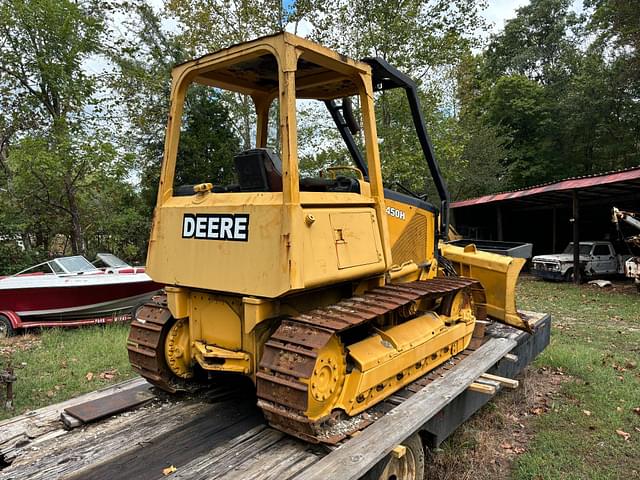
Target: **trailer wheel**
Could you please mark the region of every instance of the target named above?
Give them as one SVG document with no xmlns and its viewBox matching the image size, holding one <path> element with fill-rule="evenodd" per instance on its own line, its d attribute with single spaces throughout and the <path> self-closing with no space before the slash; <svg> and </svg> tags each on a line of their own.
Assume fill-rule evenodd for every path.
<svg viewBox="0 0 640 480">
<path fill-rule="evenodd" d="M 7 338 L 15 335 L 15 331 L 13 328 L 11 323 L 8 318 L 3 315 L 0 315 L 0 338 Z"/>
<path fill-rule="evenodd" d="M 400 444 L 407 449 L 400 458 L 392 454 L 388 455 L 364 476 L 362 480 L 424 480 L 425 456 L 425 451 L 420 436 L 416 433 Z"/>
</svg>

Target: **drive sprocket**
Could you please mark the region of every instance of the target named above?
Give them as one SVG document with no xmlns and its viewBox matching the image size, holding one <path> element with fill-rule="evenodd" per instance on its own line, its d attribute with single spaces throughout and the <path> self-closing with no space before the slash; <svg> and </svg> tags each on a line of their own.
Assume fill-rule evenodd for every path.
<svg viewBox="0 0 640 480">
<path fill-rule="evenodd" d="M 177 323 L 168 309 L 165 296 L 160 296 L 147 303 L 137 310 L 136 318 L 132 320 L 127 345 L 128 355 L 132 368 L 148 381 L 163 390 L 172 393 L 179 391 L 189 391 L 199 387 L 187 380 L 192 377 L 187 372 L 185 376 L 185 366 L 175 361 L 181 358 L 175 355 L 175 347 L 183 346 L 183 340 L 175 341 L 178 336 L 176 332 L 168 338 L 172 345 L 173 352 L 169 356 L 166 348 L 168 335 L 171 330 Z M 180 376 L 168 365 L 171 359 L 178 366 L 177 371 L 184 373 Z"/>
</svg>

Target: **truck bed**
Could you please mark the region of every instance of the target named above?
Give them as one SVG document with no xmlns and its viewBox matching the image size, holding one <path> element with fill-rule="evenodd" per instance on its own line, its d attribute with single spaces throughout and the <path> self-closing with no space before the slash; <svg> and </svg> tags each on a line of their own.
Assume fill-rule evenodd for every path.
<svg viewBox="0 0 640 480">
<path fill-rule="evenodd" d="M 154 390 L 140 378 L 35 411 L 0 423 L 0 479 L 85 478 L 96 479 L 164 479 L 163 469 L 173 466 L 177 469 L 169 478 L 192 479 L 306 479 L 337 478 L 359 478 L 401 440 L 422 429 L 432 446 L 438 445 L 462 423 L 491 399 L 493 395 L 469 390 L 468 385 L 484 371 L 512 379 L 548 345 L 551 319 L 549 315 L 523 312 L 535 326 L 535 333 L 531 335 L 497 323 L 487 327 L 487 342 L 475 352 L 466 351 L 392 396 L 377 407 L 384 415 L 358 435 L 335 448 L 308 444 L 268 427 L 257 407 L 252 384 L 233 378 L 202 393 L 192 395 L 170 396 Z M 109 416 L 67 431 L 59 418 L 65 408 L 98 399 L 109 401 L 115 394 L 132 389 L 148 390 L 156 394 L 152 400 L 135 410 Z M 386 431 L 385 420 L 389 415 L 409 421 L 396 423 L 391 434 Z M 423 407 L 427 404 L 439 405 L 432 413 Z M 488 367 L 478 365 L 479 356 Z M 368 436 L 377 439 L 371 444 Z"/>
</svg>

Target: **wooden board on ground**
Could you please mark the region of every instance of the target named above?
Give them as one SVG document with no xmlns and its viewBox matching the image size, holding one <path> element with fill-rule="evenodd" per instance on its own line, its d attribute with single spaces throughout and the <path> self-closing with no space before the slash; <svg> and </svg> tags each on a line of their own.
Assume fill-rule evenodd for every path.
<svg viewBox="0 0 640 480">
<path fill-rule="evenodd" d="M 84 423 L 88 423 L 109 416 L 122 412 L 147 402 L 154 398 L 155 394 L 151 392 L 151 386 L 142 384 L 136 387 L 118 392 L 110 396 L 92 400 L 65 408 L 64 412 L 80 420 Z"/>
<path fill-rule="evenodd" d="M 40 437 L 60 431 L 62 425 L 59 418 L 66 408 L 89 401 L 110 396 L 117 393 L 137 388 L 144 385 L 150 385 L 142 378 L 138 377 L 121 383 L 85 394 L 70 400 L 45 407 L 0 422 L 0 458 L 6 463 L 10 463 L 20 451 Z"/>
</svg>

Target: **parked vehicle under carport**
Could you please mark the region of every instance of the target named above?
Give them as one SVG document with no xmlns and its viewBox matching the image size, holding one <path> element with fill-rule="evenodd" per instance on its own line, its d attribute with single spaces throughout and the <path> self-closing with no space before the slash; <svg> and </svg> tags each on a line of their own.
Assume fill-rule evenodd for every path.
<svg viewBox="0 0 640 480">
<path fill-rule="evenodd" d="M 581 277 L 587 279 L 620 274 L 624 274 L 624 263 L 631 256 L 617 254 L 611 242 L 603 241 L 579 242 L 579 260 Z M 532 260 L 532 274 L 546 280 L 567 281 L 572 281 L 574 277 L 574 262 L 573 243 L 569 243 L 563 252 L 564 253 L 534 256 Z"/>
</svg>

